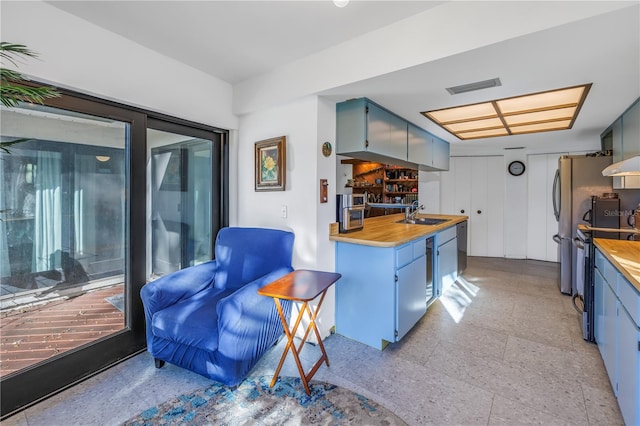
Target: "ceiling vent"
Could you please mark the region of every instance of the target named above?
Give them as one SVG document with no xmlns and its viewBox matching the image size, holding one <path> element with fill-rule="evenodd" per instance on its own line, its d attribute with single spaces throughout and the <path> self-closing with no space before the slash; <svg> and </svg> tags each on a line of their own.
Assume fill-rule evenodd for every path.
<svg viewBox="0 0 640 426">
<path fill-rule="evenodd" d="M 473 91 L 495 87 L 501 86 L 501 82 L 499 78 L 495 78 L 487 80 L 451 87 L 445 89 L 452 95 L 454 95 Z"/>
</svg>

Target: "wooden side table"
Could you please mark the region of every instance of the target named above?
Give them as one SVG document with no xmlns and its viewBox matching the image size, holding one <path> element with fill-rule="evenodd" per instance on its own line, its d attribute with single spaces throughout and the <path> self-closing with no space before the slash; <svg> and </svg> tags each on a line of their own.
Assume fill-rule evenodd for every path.
<svg viewBox="0 0 640 426">
<path fill-rule="evenodd" d="M 327 291 L 342 275 L 338 273 L 325 272 L 310 270 L 296 270 L 266 285 L 258 290 L 258 294 L 271 297 L 274 299 L 287 339 L 287 343 L 271 382 L 270 387 L 274 386 L 288 352 L 291 349 L 302 381 L 307 394 L 311 394 L 308 383 L 321 365 L 323 361 L 329 366 L 329 361 L 317 327 L 315 321 Z M 305 342 L 311 330 L 314 330 L 322 354 L 320 358 L 314 365 L 308 373 L 304 372 L 299 356 Z M 281 305 L 280 299 L 302 303 L 297 317 L 292 328 L 289 327 Z M 305 312 L 309 315 L 310 322 L 298 347 L 294 344 L 293 340 Z M 316 308 L 312 310 L 308 303 L 313 300 L 321 294 L 319 302 Z"/>
</svg>

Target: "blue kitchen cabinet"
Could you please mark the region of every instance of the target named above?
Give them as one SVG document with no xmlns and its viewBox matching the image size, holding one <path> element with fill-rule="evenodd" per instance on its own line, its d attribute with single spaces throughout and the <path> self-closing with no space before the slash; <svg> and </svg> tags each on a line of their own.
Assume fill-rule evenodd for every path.
<svg viewBox="0 0 640 426">
<path fill-rule="evenodd" d="M 406 251 L 411 250 L 411 261 L 396 271 L 396 315 L 396 333 L 394 341 L 398 341 L 405 336 L 408 331 L 422 318 L 426 311 L 426 248 L 425 239 L 420 239 L 404 247 Z"/>
<path fill-rule="evenodd" d="M 360 98 L 343 102 L 336 105 L 336 154 L 352 156 L 365 160 L 382 162 L 386 159 L 394 159 L 407 164 L 407 122 L 397 116 L 365 98 Z"/>
<path fill-rule="evenodd" d="M 599 342 L 598 347 L 601 352 L 601 356 L 604 358 L 602 351 L 604 345 L 606 334 L 604 330 L 605 321 L 604 316 L 604 287 L 607 285 L 598 269 L 596 267 L 594 270 L 594 335 L 596 342 Z"/>
<path fill-rule="evenodd" d="M 601 349 L 601 354 L 611 383 L 615 394 L 617 395 L 616 387 L 617 379 L 617 329 L 617 298 L 610 285 L 605 282 L 604 289 L 604 334 L 605 338 L 604 342 L 600 345 Z"/>
<path fill-rule="evenodd" d="M 418 164 L 419 170 L 430 171 L 443 171 L 449 169 L 450 148 L 449 143 L 408 122 L 408 161 Z"/>
<path fill-rule="evenodd" d="M 336 153 L 340 155 L 397 166 L 430 171 L 448 170 L 450 149 L 448 142 L 440 139 L 366 98 L 357 98 L 336 104 Z"/>
<path fill-rule="evenodd" d="M 449 171 L 450 149 L 450 144 L 444 140 L 437 137 L 433 136 L 433 146 L 432 150 L 433 154 L 433 160 L 432 165 L 435 170 Z"/>
<path fill-rule="evenodd" d="M 640 424 L 640 293 L 615 267 L 601 252 L 599 247 L 596 251 L 595 264 L 594 287 L 595 339 L 602 357 L 625 423 L 631 425 Z"/>
<path fill-rule="evenodd" d="M 342 274 L 340 286 L 336 286 L 336 333 L 378 349 L 384 349 L 389 342 L 399 341 L 426 312 L 426 239 L 424 237 L 396 247 L 380 247 L 340 242 L 336 242 L 336 271 Z"/>
<path fill-rule="evenodd" d="M 436 253 L 436 269 L 437 283 L 439 283 L 439 289 L 438 296 L 442 295 L 446 290 L 452 286 L 457 279 L 458 264 L 457 259 L 458 254 L 457 239 L 457 231 L 455 226 L 446 229 L 437 234 L 436 239 L 437 250 Z"/>
<path fill-rule="evenodd" d="M 640 421 L 640 402 L 638 384 L 640 383 L 639 368 L 640 361 L 638 347 L 640 340 L 640 332 L 637 325 L 623 306 L 621 305 L 619 309 L 618 324 L 618 355 L 617 364 L 618 368 L 617 391 L 618 402 L 624 419 L 627 425 L 637 425 Z"/>
</svg>

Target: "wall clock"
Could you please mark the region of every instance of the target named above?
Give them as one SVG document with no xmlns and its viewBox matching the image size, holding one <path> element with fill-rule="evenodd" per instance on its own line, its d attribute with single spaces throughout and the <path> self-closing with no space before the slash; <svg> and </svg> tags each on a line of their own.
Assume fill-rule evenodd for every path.
<svg viewBox="0 0 640 426">
<path fill-rule="evenodd" d="M 521 161 L 512 161 L 508 166 L 508 170 L 510 174 L 514 176 L 518 176 L 522 175 L 525 171 L 525 164 Z"/>
</svg>

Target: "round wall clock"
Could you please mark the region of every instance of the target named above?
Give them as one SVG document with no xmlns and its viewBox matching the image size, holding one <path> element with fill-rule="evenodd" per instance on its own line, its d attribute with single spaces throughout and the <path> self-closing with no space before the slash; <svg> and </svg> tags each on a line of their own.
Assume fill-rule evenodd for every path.
<svg viewBox="0 0 640 426">
<path fill-rule="evenodd" d="M 510 174 L 514 176 L 518 176 L 522 175 L 525 171 L 525 164 L 521 161 L 512 161 L 508 166 L 508 170 Z"/>
<path fill-rule="evenodd" d="M 331 155 L 332 151 L 332 147 L 330 143 L 328 142 L 324 142 L 322 146 L 322 153 L 325 157 L 329 157 Z"/>
</svg>

